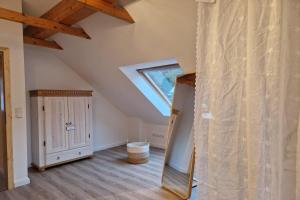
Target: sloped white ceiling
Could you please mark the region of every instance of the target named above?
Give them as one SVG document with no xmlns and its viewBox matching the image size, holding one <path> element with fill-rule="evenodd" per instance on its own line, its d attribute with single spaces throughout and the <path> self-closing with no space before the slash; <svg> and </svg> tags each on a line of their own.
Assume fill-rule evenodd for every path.
<svg viewBox="0 0 300 200">
<path fill-rule="evenodd" d="M 32 16 L 37 16 L 37 17 L 42 15 L 59 2 L 62 0 L 22 0 L 23 8 L 23 12 L 27 14 L 34 15 Z"/>
<path fill-rule="evenodd" d="M 196 6 L 195 0 L 140 0 L 138 1 L 128 0 L 123 2 L 131 15 L 135 19 L 136 23 L 130 24 L 115 18 L 99 13 L 93 15 L 79 23 L 92 38 L 91 40 L 60 34 L 55 34 L 54 39 L 63 46 L 64 51 L 50 50 L 90 83 L 94 87 L 96 88 L 123 112 L 132 117 L 138 117 L 147 122 L 164 124 L 166 121 L 154 107 L 135 87 L 122 73 L 119 69 L 120 66 L 135 64 L 157 60 L 171 58 L 176 58 L 183 68 L 185 72 L 195 72 Z M 59 1 L 57 0 L 24 0 L 24 11 L 30 14 L 41 14 Z"/>
</svg>

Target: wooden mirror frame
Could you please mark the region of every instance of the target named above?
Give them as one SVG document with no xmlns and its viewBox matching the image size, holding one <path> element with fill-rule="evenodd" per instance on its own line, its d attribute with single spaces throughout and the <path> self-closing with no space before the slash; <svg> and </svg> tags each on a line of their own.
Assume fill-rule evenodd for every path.
<svg viewBox="0 0 300 200">
<path fill-rule="evenodd" d="M 191 157 L 189 165 L 189 169 L 188 173 L 190 176 L 188 182 L 188 187 L 189 189 L 186 195 L 180 193 L 176 190 L 174 190 L 165 185 L 164 184 L 163 179 L 167 161 L 167 157 L 169 154 L 170 149 L 169 148 L 169 142 L 173 134 L 174 128 L 178 115 L 180 115 L 180 111 L 176 110 L 173 106 L 171 115 L 169 119 L 169 122 L 167 134 L 167 148 L 165 152 L 164 164 L 163 169 L 161 181 L 162 187 L 167 190 L 171 192 L 172 192 L 178 196 L 183 199 L 187 199 L 190 198 L 192 192 L 193 182 L 194 177 L 193 177 L 195 165 L 195 145 L 193 142 L 193 148 Z M 192 87 L 195 87 L 195 83 L 196 75 L 195 73 L 190 73 L 192 74 L 188 74 L 180 76 L 176 79 L 176 83 L 175 85 L 179 83 L 188 85 Z M 175 91 L 176 93 L 176 88 Z"/>
</svg>

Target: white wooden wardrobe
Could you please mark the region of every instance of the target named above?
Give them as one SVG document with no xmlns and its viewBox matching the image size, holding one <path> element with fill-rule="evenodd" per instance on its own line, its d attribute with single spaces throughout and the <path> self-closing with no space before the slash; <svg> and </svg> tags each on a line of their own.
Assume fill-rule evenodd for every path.
<svg viewBox="0 0 300 200">
<path fill-rule="evenodd" d="M 92 111 L 91 107 L 92 99 L 92 91 L 74 90 L 36 90 L 30 91 L 31 101 L 31 126 L 32 133 L 31 137 L 32 145 L 32 165 L 40 170 L 44 170 L 48 167 L 59 164 L 91 156 L 93 155 L 92 138 Z"/>
</svg>

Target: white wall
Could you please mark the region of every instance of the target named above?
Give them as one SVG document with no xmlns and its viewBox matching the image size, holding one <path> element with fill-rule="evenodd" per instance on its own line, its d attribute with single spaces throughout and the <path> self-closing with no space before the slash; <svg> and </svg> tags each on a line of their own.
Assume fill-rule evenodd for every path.
<svg viewBox="0 0 300 200">
<path fill-rule="evenodd" d="M 135 141 L 145 141 L 149 142 L 152 147 L 155 147 L 165 149 L 166 147 L 167 132 L 168 126 L 166 125 L 161 125 L 143 122 L 140 118 L 129 118 L 128 127 L 129 125 L 128 134 L 128 140 L 132 142 Z"/>
<path fill-rule="evenodd" d="M 128 135 L 128 119 L 127 115 L 124 115 L 119 109 L 114 106 L 105 98 L 99 93 L 94 93 L 94 103 L 93 107 L 94 115 L 94 150 L 96 151 L 105 149 L 121 145 L 126 144 Z"/>
<path fill-rule="evenodd" d="M 152 147 L 155 147 L 165 149 L 166 147 L 167 132 L 168 126 L 166 125 L 159 125 L 155 124 L 145 123 L 143 127 L 143 134 L 146 135 L 147 139 L 147 141 L 149 141 Z"/>
<path fill-rule="evenodd" d="M 58 58 L 49 50 L 37 47 L 27 46 L 25 48 L 25 61 L 26 79 L 27 101 L 27 106 L 28 110 L 27 114 L 28 138 L 29 149 L 28 154 L 29 160 L 28 164 L 31 164 L 30 137 L 30 107 L 29 90 L 40 89 L 71 89 L 94 90 L 93 97 L 94 139 L 94 149 L 99 150 L 126 143 L 128 133 L 127 129 L 128 127 L 127 116 L 121 112 L 108 101 L 86 81 L 77 74 L 67 65 Z"/>
<path fill-rule="evenodd" d="M 16 118 L 14 114 L 15 108 L 21 108 L 25 114 L 26 112 L 25 83 L 24 66 L 23 41 L 23 36 L 22 25 L 18 23 L 9 22 L 4 20 L 0 20 L 0 46 L 9 48 L 10 58 L 9 56 L 10 68 L 11 90 L 11 99 L 13 115 L 12 122 L 13 146 L 13 152 L 14 182 L 16 187 L 25 184 L 29 183 L 27 167 L 27 157 L 26 122 L 26 115 L 22 118 Z M 10 9 L 18 11 L 22 10 L 21 4 L 21 0 L 0 0 L 0 6 Z"/>
</svg>

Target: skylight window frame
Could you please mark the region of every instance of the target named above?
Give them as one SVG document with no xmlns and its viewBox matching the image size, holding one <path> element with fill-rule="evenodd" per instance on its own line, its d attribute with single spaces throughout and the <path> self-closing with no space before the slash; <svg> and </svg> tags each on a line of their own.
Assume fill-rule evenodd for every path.
<svg viewBox="0 0 300 200">
<path fill-rule="evenodd" d="M 181 66 L 175 58 L 168 58 L 166 59 L 158 60 L 149 62 L 139 63 L 137 64 L 120 66 L 119 68 L 120 70 L 129 80 L 138 90 L 138 91 L 142 93 L 149 102 L 160 112 L 163 117 L 170 117 L 172 112 L 172 108 L 169 105 L 151 85 L 150 82 L 145 79 L 143 75 L 142 75 L 136 70 L 141 69 L 149 68 L 168 65 L 176 65 Z"/>
<path fill-rule="evenodd" d="M 164 93 L 156 84 L 148 74 L 144 72 L 155 71 L 162 69 L 180 69 L 180 67 L 177 63 L 175 64 L 165 65 L 153 67 L 147 68 L 137 69 L 137 72 L 141 74 L 146 80 L 153 88 L 161 97 L 169 106 L 171 109 L 172 103 L 169 99 Z"/>
</svg>

